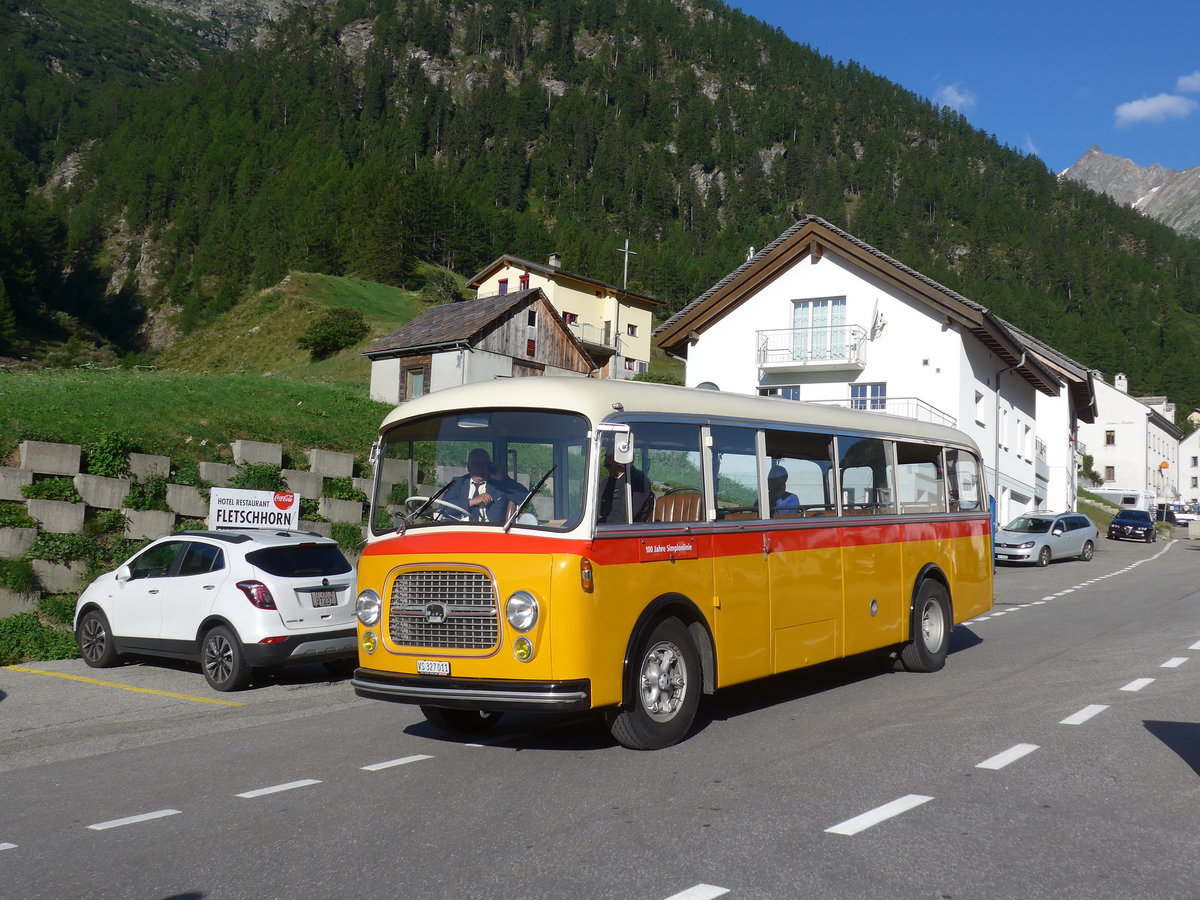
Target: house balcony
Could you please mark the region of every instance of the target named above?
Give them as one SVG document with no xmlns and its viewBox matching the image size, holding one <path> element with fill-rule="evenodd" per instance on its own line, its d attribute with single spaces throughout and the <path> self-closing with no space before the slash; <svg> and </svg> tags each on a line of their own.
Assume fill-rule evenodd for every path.
<svg viewBox="0 0 1200 900">
<path fill-rule="evenodd" d="M 619 349 L 616 336 L 611 327 L 601 327 L 579 322 L 567 322 L 567 327 L 596 363 L 602 365 L 616 354 Z"/>
<path fill-rule="evenodd" d="M 890 414 L 929 423 L 957 427 L 957 419 L 915 397 L 887 397 L 885 398 L 864 398 L 806 401 L 821 404 Z"/>
<path fill-rule="evenodd" d="M 839 325 L 803 328 L 763 330 L 757 331 L 757 365 L 764 370 L 780 373 L 791 373 L 821 371 L 860 371 L 865 367 L 866 329 L 856 325 Z"/>
</svg>

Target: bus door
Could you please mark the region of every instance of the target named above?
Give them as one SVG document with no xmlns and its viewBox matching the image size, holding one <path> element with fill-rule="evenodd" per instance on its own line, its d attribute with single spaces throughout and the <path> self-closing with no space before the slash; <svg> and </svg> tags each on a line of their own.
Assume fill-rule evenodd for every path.
<svg viewBox="0 0 1200 900">
<path fill-rule="evenodd" d="M 895 498 L 891 442 L 877 438 L 839 436 L 837 440 L 839 479 L 843 514 L 841 534 L 844 603 L 845 655 L 851 655 L 902 641 L 907 635 L 908 594 L 903 567 L 902 530 L 896 519 Z"/>
<path fill-rule="evenodd" d="M 832 435 L 770 428 L 763 432 L 766 496 L 762 534 L 767 562 L 770 630 L 774 672 L 781 672 L 835 658 L 841 653 L 843 608 L 842 558 L 837 513 L 834 443 Z"/>
</svg>

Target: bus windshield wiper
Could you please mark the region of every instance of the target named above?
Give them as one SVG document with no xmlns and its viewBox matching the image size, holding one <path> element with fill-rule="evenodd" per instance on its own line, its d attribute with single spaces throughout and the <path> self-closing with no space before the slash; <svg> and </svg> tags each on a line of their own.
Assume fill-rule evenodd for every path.
<svg viewBox="0 0 1200 900">
<path fill-rule="evenodd" d="M 510 515 L 504 524 L 503 531 L 507 533 L 516 519 L 542 487 L 549 477 L 556 470 L 556 465 L 552 465 L 548 471 L 542 476 L 534 487 L 530 490 L 522 501 Z"/>
<path fill-rule="evenodd" d="M 419 507 L 404 518 L 406 524 L 414 521 L 449 489 L 455 480 L 451 479 Z"/>
</svg>

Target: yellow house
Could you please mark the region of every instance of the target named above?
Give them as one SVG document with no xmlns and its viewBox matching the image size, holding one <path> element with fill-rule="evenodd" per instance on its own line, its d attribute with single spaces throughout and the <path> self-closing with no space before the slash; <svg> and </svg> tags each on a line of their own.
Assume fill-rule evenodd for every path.
<svg viewBox="0 0 1200 900">
<path fill-rule="evenodd" d="M 465 287 L 476 289 L 478 299 L 539 287 L 564 322 L 594 360 L 601 366 L 604 378 L 625 379 L 647 371 L 650 358 L 653 311 L 664 305 L 659 301 L 579 274 L 562 271 L 560 255 L 552 253 L 547 266 L 508 255 L 497 258 L 469 279 Z"/>
</svg>

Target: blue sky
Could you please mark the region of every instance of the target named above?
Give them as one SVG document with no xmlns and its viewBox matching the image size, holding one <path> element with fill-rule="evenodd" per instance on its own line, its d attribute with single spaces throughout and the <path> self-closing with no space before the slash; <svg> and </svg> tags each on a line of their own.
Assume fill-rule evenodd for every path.
<svg viewBox="0 0 1200 900">
<path fill-rule="evenodd" d="M 733 6 L 784 31 L 792 39 L 838 61 L 853 61 L 917 94 L 952 107 L 1004 144 L 1039 156 L 1053 172 L 1068 168 L 1093 145 L 1146 167 L 1155 163 L 1177 170 L 1200 166 L 1200 3 L 1195 0 L 1144 0 L 1137 2 L 1054 0 L 1009 0 L 999 3 L 864 0 L 843 4 L 727 0 Z"/>
</svg>

